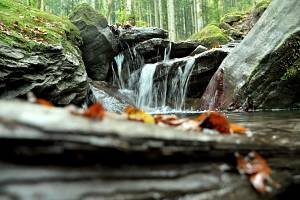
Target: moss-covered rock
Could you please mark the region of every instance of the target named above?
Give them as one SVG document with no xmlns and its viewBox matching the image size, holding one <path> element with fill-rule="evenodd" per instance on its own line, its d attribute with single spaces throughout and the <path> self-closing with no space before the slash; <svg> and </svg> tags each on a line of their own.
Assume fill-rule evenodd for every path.
<svg viewBox="0 0 300 200">
<path fill-rule="evenodd" d="M 81 41 L 78 28 L 71 23 L 67 18 L 56 16 L 24 5 L 16 1 L 6 0 L 0 0 L 0 40 L 10 45 L 15 47 L 20 48 L 27 50 L 40 50 L 47 49 L 47 46 L 52 45 L 62 45 L 66 51 L 76 51 L 76 45 L 80 43 Z"/>
<path fill-rule="evenodd" d="M 210 48 L 217 47 L 224 44 L 228 43 L 230 40 L 229 38 L 218 26 L 210 24 L 211 25 L 208 25 L 198 32 L 191 36 L 191 39 L 195 39 L 200 41 L 202 45 L 207 47 Z"/>
<path fill-rule="evenodd" d="M 270 4 L 272 0 L 263 0 L 259 1 L 255 6 L 255 9 L 260 12 L 261 12 L 265 11 Z"/>
<path fill-rule="evenodd" d="M 221 20 L 221 23 L 226 23 L 230 25 L 233 25 L 234 22 L 237 22 L 241 20 L 245 17 L 245 13 L 241 12 L 231 12 L 233 13 L 229 13 L 224 16 Z"/>
<path fill-rule="evenodd" d="M 30 91 L 33 91 L 38 97 L 46 99 L 58 105 L 66 105 L 71 103 L 80 104 L 85 100 L 88 89 L 87 76 L 80 51 L 76 44 L 80 44 L 81 39 L 79 35 L 79 30 L 67 19 L 60 17 L 25 6 L 15 1 L 7 0 L 0 0 L 0 94 L 0 98 L 13 98 L 23 96 Z"/>
</svg>

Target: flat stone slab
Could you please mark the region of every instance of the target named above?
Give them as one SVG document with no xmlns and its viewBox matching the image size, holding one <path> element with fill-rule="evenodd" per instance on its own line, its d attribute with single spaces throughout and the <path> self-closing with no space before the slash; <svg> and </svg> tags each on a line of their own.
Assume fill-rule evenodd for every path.
<svg viewBox="0 0 300 200">
<path fill-rule="evenodd" d="M 246 135 L 224 135 L 214 134 L 210 131 L 198 132 L 188 132 L 170 128 L 117 119 L 111 116 L 105 117 L 103 121 L 87 119 L 70 113 L 66 108 L 48 108 L 26 102 L 0 100 L 0 168 L 1 172 L 0 181 L 0 199 L 41 199 L 45 200 L 76 199 L 166 199 L 242 199 L 274 199 L 284 194 L 288 187 L 292 184 L 299 183 L 300 163 L 298 158 L 300 154 L 300 119 L 291 119 L 279 129 L 274 129 L 272 125 L 281 121 L 268 121 L 269 126 L 261 127 L 251 121 L 245 125 L 252 129 L 252 134 Z M 268 160 L 273 170 L 272 177 L 282 185 L 281 189 L 266 195 L 262 195 L 255 192 L 245 177 L 240 176 L 235 168 L 234 152 L 247 153 L 255 149 Z"/>
</svg>

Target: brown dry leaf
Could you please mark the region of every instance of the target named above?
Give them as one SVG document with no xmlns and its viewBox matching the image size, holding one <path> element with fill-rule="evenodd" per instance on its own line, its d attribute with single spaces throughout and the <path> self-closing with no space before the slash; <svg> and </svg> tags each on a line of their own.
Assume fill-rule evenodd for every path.
<svg viewBox="0 0 300 200">
<path fill-rule="evenodd" d="M 257 191 L 261 193 L 270 192 L 274 186 L 276 188 L 280 187 L 279 184 L 272 180 L 270 176 L 271 172 L 271 169 L 267 163 L 268 162 L 257 153 L 253 151 L 249 153 L 246 157 L 241 156 L 240 154 L 236 153 L 237 164 L 237 168 L 240 173 L 243 174 L 247 175 L 252 185 L 256 190 Z"/>
<path fill-rule="evenodd" d="M 37 98 L 35 101 L 35 103 L 42 105 L 49 108 L 55 107 L 52 103 L 44 99 Z"/>
<path fill-rule="evenodd" d="M 148 114 L 143 111 L 133 107 L 130 106 L 125 108 L 124 112 L 127 113 L 129 121 L 130 120 L 143 122 L 149 124 L 153 124 L 155 123 L 155 119 L 149 114 Z"/>
<path fill-rule="evenodd" d="M 88 109 L 84 111 L 81 115 L 85 117 L 90 118 L 98 119 L 102 120 L 105 115 L 105 110 L 101 103 L 96 103 L 92 105 L 88 108 Z"/>
<path fill-rule="evenodd" d="M 226 134 L 230 134 L 230 125 L 229 121 L 224 114 L 216 112 L 205 112 L 195 119 L 196 122 L 197 120 L 200 124 L 200 127 L 204 128 L 213 129 L 218 131 L 221 133 Z"/>
</svg>

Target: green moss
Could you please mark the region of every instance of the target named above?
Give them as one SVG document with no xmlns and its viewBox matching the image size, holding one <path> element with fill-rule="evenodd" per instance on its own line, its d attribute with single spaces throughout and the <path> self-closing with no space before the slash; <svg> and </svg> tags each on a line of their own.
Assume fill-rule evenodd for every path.
<svg viewBox="0 0 300 200">
<path fill-rule="evenodd" d="M 259 11 L 260 12 L 262 12 L 268 7 L 272 0 L 263 0 L 259 1 L 255 6 L 255 9 Z"/>
<path fill-rule="evenodd" d="M 233 13 L 229 13 L 224 16 L 221 20 L 221 23 L 227 23 L 231 24 L 238 21 L 242 20 L 245 16 L 245 13 L 243 12 L 231 12 Z"/>
<path fill-rule="evenodd" d="M 48 46 L 49 44 L 54 45 L 63 45 L 67 51 L 73 51 L 75 47 L 72 44 L 80 40 L 79 31 L 68 19 L 50 14 L 24 5 L 15 1 L 7 0 L 0 0 L 0 40 L 10 45 L 28 50 L 38 49 L 42 50 Z"/>
<path fill-rule="evenodd" d="M 298 59 L 293 66 L 287 69 L 286 73 L 282 76 L 281 80 L 289 80 L 296 77 L 300 72 L 300 59 Z"/>
<path fill-rule="evenodd" d="M 190 39 L 194 39 L 198 40 L 205 46 L 209 48 L 220 46 L 220 45 L 228 43 L 230 41 L 229 38 L 218 26 L 210 24 L 210 25 L 205 26 L 203 29 L 193 35 L 192 35 Z"/>
</svg>

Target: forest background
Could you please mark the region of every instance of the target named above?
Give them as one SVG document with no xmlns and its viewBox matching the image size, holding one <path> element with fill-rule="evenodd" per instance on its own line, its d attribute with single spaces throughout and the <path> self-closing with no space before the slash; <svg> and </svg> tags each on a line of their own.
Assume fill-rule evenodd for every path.
<svg viewBox="0 0 300 200">
<path fill-rule="evenodd" d="M 209 24 L 218 24 L 227 13 L 234 13 L 241 14 L 251 9 L 256 4 L 256 0 L 21 0 L 26 4 L 51 13 L 62 16 L 68 16 L 77 5 L 83 3 L 88 3 L 108 19 L 109 24 L 121 23 L 125 23 L 128 18 L 134 17 L 137 22 L 137 26 L 153 26 L 162 28 L 169 31 L 171 40 L 182 40 L 187 39 L 204 27 Z"/>
</svg>

